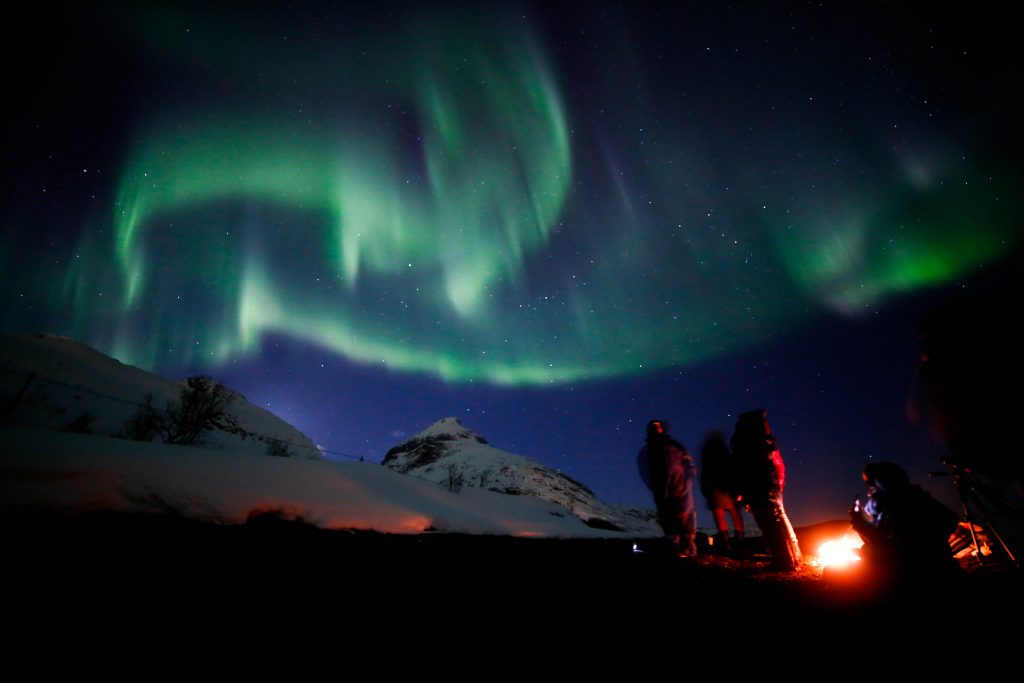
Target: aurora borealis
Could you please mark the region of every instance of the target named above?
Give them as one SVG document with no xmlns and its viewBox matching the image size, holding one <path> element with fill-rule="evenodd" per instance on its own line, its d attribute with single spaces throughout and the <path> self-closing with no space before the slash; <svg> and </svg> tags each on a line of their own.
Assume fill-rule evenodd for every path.
<svg viewBox="0 0 1024 683">
<path fill-rule="evenodd" d="M 295 10 L 267 2 L 234 11 L 185 2 L 64 7 L 54 16 L 24 15 L 22 40 L 5 55 L 26 66 L 16 78 L 0 268 L 5 293 L 4 330 L 66 333 L 128 362 L 162 372 L 202 372 L 235 378 L 247 395 L 292 406 L 289 418 L 330 448 L 380 458 L 393 432 L 411 433 L 443 415 L 394 405 L 422 392 L 446 395 L 471 414 L 501 404 L 503 415 L 468 424 L 505 449 L 500 435 L 534 430 L 521 421 L 534 410 L 577 415 L 581 396 L 601 396 L 570 430 L 622 432 L 615 453 L 576 455 L 568 438 L 545 454 L 540 434 L 520 451 L 565 467 L 606 497 L 637 501 L 615 459 L 643 435 L 622 427 L 655 414 L 686 422 L 689 408 L 670 404 L 673 390 L 700 397 L 753 384 L 742 368 L 786 339 L 833 338 L 833 330 L 872 330 L 899 309 L 997 266 L 1019 248 L 1020 170 L 1011 152 L 1008 51 L 977 22 L 878 6 L 865 8 L 651 3 L 628 9 L 605 3 L 308 3 Z M 380 399 L 380 433 L 342 441 L 315 404 L 353 401 L 323 394 L 329 385 L 367 397 L 391 381 L 403 389 Z M 772 358 L 759 364 L 775 373 L 748 405 L 703 407 L 686 427 L 690 443 L 737 412 L 764 404 L 777 419 L 799 422 L 772 394 L 787 371 Z M 693 376 L 709 378 L 707 386 L 679 386 Z M 413 421 L 394 425 L 393 411 Z"/>
<path fill-rule="evenodd" d="M 399 83 L 370 98 L 385 111 L 383 124 L 373 106 L 338 102 L 336 112 L 312 114 L 300 121 L 259 112 L 260 87 L 250 97 L 244 83 L 230 113 L 215 107 L 201 113 L 175 114 L 168 123 L 147 125 L 124 169 L 115 208 L 113 255 L 122 276 L 112 285 L 122 303 L 118 317 L 124 320 L 141 301 L 144 309 L 160 297 L 154 284 L 182 278 L 177 262 L 167 271 L 154 255 L 162 245 L 191 251 L 197 268 L 188 275 L 217 293 L 219 301 L 212 321 L 204 310 L 190 312 L 188 321 L 146 315 L 113 343 L 130 358 L 132 349 L 150 347 L 142 363 L 157 364 L 165 348 L 189 349 L 197 329 L 217 339 L 193 357 L 217 364 L 255 349 L 266 331 L 286 331 L 358 360 L 455 379 L 481 378 L 510 382 L 598 374 L 595 369 L 569 367 L 563 353 L 552 363 L 514 360 L 535 354 L 492 333 L 496 316 L 512 315 L 507 303 L 528 254 L 544 247 L 564 203 L 571 174 L 565 117 L 550 76 L 525 37 L 494 30 L 493 50 L 471 43 L 472 30 L 431 31 L 428 23 L 399 65 L 379 66 L 378 81 Z M 329 94 L 366 86 L 366 75 L 341 72 L 317 86 Z M 339 48 L 329 59 L 342 63 L 352 59 L 351 49 Z M 243 206 L 248 219 L 217 212 Z M 254 79 L 257 74 L 244 67 L 231 79 Z M 82 248 L 109 255 L 110 246 L 88 244 Z M 96 289 L 88 274 L 74 288 Z M 305 302 L 299 310 L 289 303 L 297 298 Z"/>
</svg>

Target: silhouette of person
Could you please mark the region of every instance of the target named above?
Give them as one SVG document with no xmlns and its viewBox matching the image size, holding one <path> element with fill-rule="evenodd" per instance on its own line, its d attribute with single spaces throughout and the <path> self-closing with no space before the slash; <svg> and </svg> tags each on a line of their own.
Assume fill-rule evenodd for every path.
<svg viewBox="0 0 1024 683">
<path fill-rule="evenodd" d="M 696 556 L 696 516 L 693 493 L 696 476 L 696 467 L 692 458 L 683 445 L 669 436 L 666 422 L 659 420 L 651 420 L 646 427 L 646 442 L 636 456 L 641 477 L 653 493 L 660 523 L 673 551 L 682 557 Z"/>
<path fill-rule="evenodd" d="M 801 554 L 796 536 L 783 506 L 783 494 L 785 483 L 785 467 L 774 437 L 771 433 L 764 408 L 740 414 L 730 444 L 740 472 L 740 494 L 750 510 L 767 543 L 774 567 L 779 570 L 788 571 L 798 568 L 801 559 Z"/>
<path fill-rule="evenodd" d="M 947 456 L 942 460 L 956 476 L 964 510 L 972 524 L 981 524 L 996 535 L 1004 560 L 1024 557 L 1024 519 L 1019 512 L 1024 506 L 1024 457 L 1020 457 L 1016 426 L 1021 416 L 1021 402 L 1015 393 L 1024 382 L 1024 363 L 1021 359 L 1019 331 L 1024 324 L 1024 308 L 1020 304 L 1021 279 L 1019 267 L 969 290 L 959 292 L 918 319 L 916 328 L 922 345 L 915 391 L 908 405 L 908 416 L 946 446 Z"/>
<path fill-rule="evenodd" d="M 736 538 L 741 539 L 745 532 L 741 509 L 737 499 L 739 495 L 738 474 L 723 432 L 713 432 L 706 440 L 701 451 L 700 484 L 701 490 L 707 501 L 708 508 L 712 512 L 718 532 L 713 543 L 713 548 L 729 551 L 730 547 L 726 513 L 731 517 Z"/>
<path fill-rule="evenodd" d="M 1013 425 L 1020 417 L 1020 400 L 1007 400 L 1005 392 L 996 390 L 997 386 L 1014 390 L 1024 382 L 1024 365 L 1021 361 L 1019 331 L 1024 322 L 1024 311 L 1014 288 L 1012 295 L 987 293 L 956 296 L 921 317 L 917 324 L 922 351 L 918 368 L 917 394 L 912 396 L 908 410 L 912 421 L 921 423 L 946 444 L 952 459 L 959 466 L 1007 480 L 1024 482 L 1024 459 L 1017 454 L 1016 442 L 1007 439 L 1006 430 L 994 429 L 992 425 Z"/>
<path fill-rule="evenodd" d="M 864 468 L 863 477 L 867 490 L 867 502 L 862 511 L 855 505 L 850 512 L 851 524 L 865 542 L 860 554 L 869 566 L 869 571 L 878 572 L 882 580 L 899 582 L 954 574 L 958 568 L 953 559 L 949 543 L 950 536 L 958 527 L 958 519 L 954 513 L 936 500 L 919 486 L 911 484 L 908 473 L 896 464 L 884 462 L 869 464 Z"/>
</svg>

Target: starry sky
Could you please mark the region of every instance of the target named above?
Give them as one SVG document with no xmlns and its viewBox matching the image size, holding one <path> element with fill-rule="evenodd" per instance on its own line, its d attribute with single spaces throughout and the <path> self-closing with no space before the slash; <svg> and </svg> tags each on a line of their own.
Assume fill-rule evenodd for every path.
<svg viewBox="0 0 1024 683">
<path fill-rule="evenodd" d="M 999 17 L 869 3 L 617 3 L 587 2 L 249 3 L 233 10 L 196 2 L 102 3 L 19 10 L 9 24 L 16 37 L 2 47 L 8 70 L 0 264 L 3 331 L 45 331 L 72 336 L 122 360 L 170 376 L 211 375 L 296 425 L 335 456 L 380 460 L 388 448 L 440 418 L 453 415 L 497 446 L 560 468 L 612 503 L 650 505 L 633 463 L 648 418 L 662 418 L 694 453 L 711 429 L 731 430 L 738 412 L 766 407 L 789 470 L 787 505 L 797 524 L 840 517 L 861 486 L 859 470 L 869 460 L 895 460 L 919 480 L 937 464 L 943 444 L 906 418 L 919 352 L 913 321 L 957 290 L 1005 289 L 1018 283 L 1021 202 L 1014 36 Z"/>
</svg>

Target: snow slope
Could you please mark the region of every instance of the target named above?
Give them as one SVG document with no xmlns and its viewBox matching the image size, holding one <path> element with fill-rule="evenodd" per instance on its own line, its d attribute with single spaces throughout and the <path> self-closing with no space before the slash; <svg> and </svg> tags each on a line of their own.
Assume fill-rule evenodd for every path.
<svg viewBox="0 0 1024 683">
<path fill-rule="evenodd" d="M 0 336 L 0 425 L 50 430 L 80 431 L 107 436 L 121 432 L 126 419 L 137 411 L 144 397 L 151 393 L 154 407 L 163 408 L 167 402 L 178 398 L 185 383 L 168 380 L 135 367 L 123 364 L 89 347 L 66 338 L 36 334 L 4 335 Z M 313 441 L 283 420 L 236 394 L 227 409 L 238 418 L 238 426 L 250 436 L 219 431 L 203 435 L 203 445 L 212 448 L 227 449 L 265 455 L 272 440 L 283 443 L 293 457 L 320 459 L 322 455 Z"/>
<path fill-rule="evenodd" d="M 131 512 L 170 513 L 213 523 L 238 525 L 257 513 L 275 512 L 287 519 L 300 519 L 323 528 L 370 530 L 393 533 L 437 532 L 567 538 L 622 536 L 589 527 L 557 505 L 533 497 L 511 496 L 480 490 L 451 493 L 433 484 L 394 472 L 377 464 L 269 457 L 256 458 L 244 453 L 131 441 L 91 435 L 4 428 L 0 433 L 5 445 L 0 456 L 0 510 L 52 510 L 69 513 L 102 510 Z"/>
<path fill-rule="evenodd" d="M 634 529 L 580 484 L 535 462 L 492 448 L 453 421 L 444 421 L 414 438 L 424 442 L 478 446 L 476 482 L 492 469 L 494 488 L 531 495 L 509 495 L 467 486 L 456 494 L 418 476 L 407 476 L 373 463 L 324 461 L 312 441 L 278 418 L 237 396 L 229 406 L 241 426 L 258 437 L 219 432 L 207 434 L 202 448 L 113 438 L 147 393 L 158 407 L 178 396 L 183 385 L 121 363 L 69 339 L 43 335 L 0 335 L 0 510 L 78 512 L 100 510 L 172 514 L 218 524 L 238 524 L 257 514 L 271 512 L 326 528 L 401 533 L 437 532 L 566 538 L 619 537 Z M 266 436 L 287 441 L 294 458 L 268 457 Z M 459 450 L 455 461 L 470 464 L 474 450 Z"/>
<path fill-rule="evenodd" d="M 481 489 L 519 496 L 535 497 L 555 503 L 591 526 L 643 536 L 657 536 L 663 533 L 654 520 L 652 511 L 642 511 L 607 505 L 598 499 L 590 489 L 565 474 L 526 457 L 508 452 L 489 445 L 486 440 L 461 424 L 458 419 L 449 417 L 435 423 L 389 451 L 381 464 L 397 472 L 409 474 L 440 484 L 444 488 L 454 491 Z"/>
</svg>

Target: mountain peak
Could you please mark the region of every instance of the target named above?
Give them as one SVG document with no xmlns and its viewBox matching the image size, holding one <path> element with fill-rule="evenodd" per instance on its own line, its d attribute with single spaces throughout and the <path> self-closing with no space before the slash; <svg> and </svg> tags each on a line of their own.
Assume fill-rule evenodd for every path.
<svg viewBox="0 0 1024 683">
<path fill-rule="evenodd" d="M 648 535 L 660 535 L 661 529 L 643 514 L 616 509 L 604 504 L 584 485 L 558 470 L 543 465 L 529 458 L 493 447 L 454 417 L 445 417 L 388 451 L 381 464 L 395 472 L 412 474 L 418 478 L 436 482 L 445 489 L 455 492 L 465 488 L 478 488 L 505 494 L 533 496 L 556 504 L 591 527 Z"/>
<path fill-rule="evenodd" d="M 445 417 L 438 421 L 389 450 L 381 464 L 400 472 L 416 467 L 420 467 L 433 462 L 454 449 L 459 450 L 465 445 L 477 443 L 487 445 L 486 440 L 461 424 L 457 417 Z"/>
<path fill-rule="evenodd" d="M 463 425 L 457 417 L 446 417 L 439 420 L 420 432 L 409 438 L 407 442 L 426 439 L 443 440 L 470 439 L 480 443 L 487 443 L 485 439 Z"/>
</svg>

